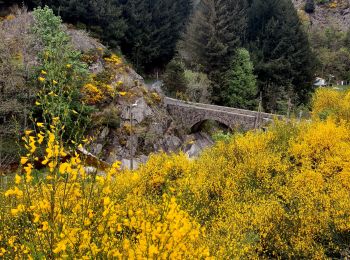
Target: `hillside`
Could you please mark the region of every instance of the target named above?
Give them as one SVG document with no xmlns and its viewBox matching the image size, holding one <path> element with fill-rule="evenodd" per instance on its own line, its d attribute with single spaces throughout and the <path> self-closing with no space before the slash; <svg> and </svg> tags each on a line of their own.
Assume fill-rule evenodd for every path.
<svg viewBox="0 0 350 260">
<path fill-rule="evenodd" d="M 321 4 L 316 4 L 316 7 L 314 13 L 308 14 L 304 11 L 305 0 L 292 0 L 296 8 L 299 12 L 301 19 L 309 26 L 319 28 L 323 28 L 331 26 L 334 26 L 341 29 L 341 30 L 345 31 L 349 30 L 350 26 L 350 0 L 344 0 L 322 1 L 327 3 Z"/>
<path fill-rule="evenodd" d="M 163 102 L 163 95 L 158 87 L 146 84 L 144 80 L 125 60 L 122 55 L 113 53 L 96 39 L 92 37 L 86 32 L 69 25 L 64 25 L 63 29 L 69 36 L 74 49 L 82 53 L 81 60 L 88 66 L 89 74 L 89 82 L 82 89 L 83 102 L 95 109 L 91 116 L 92 121 L 88 128 L 88 134 L 93 142 L 85 147 L 90 152 L 110 164 L 117 160 L 121 161 L 127 168 L 130 164 L 131 150 L 134 158 L 134 165 L 146 162 L 150 153 L 161 151 L 168 152 L 175 152 L 181 150 L 197 155 L 199 148 L 194 141 L 198 135 L 186 135 L 186 131 L 171 118 L 167 111 Z M 6 43 L 10 44 L 22 39 L 22 46 L 15 44 L 11 52 L 19 52 L 21 58 L 18 62 L 21 68 L 26 68 L 28 73 L 32 73 L 33 67 L 38 66 L 38 56 L 43 47 L 32 35 L 33 20 L 32 14 L 22 10 L 18 11 L 0 23 L 0 28 Z M 13 95 L 24 93 L 20 89 L 14 90 L 13 84 L 5 83 L 4 95 L 0 95 L 0 114 L 9 124 L 11 115 L 23 114 L 24 108 Z M 17 149 L 10 156 L 6 156 L 8 146 L 17 147 L 7 140 L 16 127 L 8 124 L 0 128 L 1 141 L 7 141 L 6 145 L 1 145 L 2 159 L 6 157 L 8 161 L 2 161 L 3 166 L 16 160 Z M 26 72 L 20 69 L 21 87 L 26 88 L 22 74 Z M 130 109 L 133 103 L 138 105 L 132 108 L 132 123 L 130 117 Z M 34 97 L 35 89 L 33 88 L 28 91 Z M 9 76 L 5 77 L 13 81 L 14 77 Z M 13 99 L 16 104 L 11 103 Z"/>
</svg>

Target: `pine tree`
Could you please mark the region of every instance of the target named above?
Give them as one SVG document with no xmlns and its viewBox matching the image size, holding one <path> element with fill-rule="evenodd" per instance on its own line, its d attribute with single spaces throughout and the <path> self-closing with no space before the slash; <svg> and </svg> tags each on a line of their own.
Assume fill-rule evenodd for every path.
<svg viewBox="0 0 350 260">
<path fill-rule="evenodd" d="M 180 0 L 176 1 L 170 0 L 156 0 L 152 1 L 136 0 L 127 0 L 122 2 L 124 7 L 124 16 L 129 28 L 122 43 L 122 51 L 131 59 L 138 69 L 150 70 L 156 66 L 161 66 L 166 64 L 171 60 L 174 55 L 176 43 L 185 25 L 191 9 L 191 0 Z"/>
<path fill-rule="evenodd" d="M 225 105 L 233 107 L 254 109 L 256 106 L 256 99 L 257 93 L 256 78 L 253 73 L 253 65 L 250 59 L 250 55 L 248 51 L 243 48 L 238 48 L 231 64 L 230 70 L 227 71 L 225 79 L 226 82 L 225 87 L 226 87 L 223 98 L 225 102 Z"/>
<path fill-rule="evenodd" d="M 278 109 L 278 103 L 284 96 L 287 92 L 291 93 L 294 102 L 301 103 L 306 103 L 313 88 L 312 84 L 315 66 L 314 65 L 314 56 L 310 48 L 307 36 L 303 30 L 295 9 L 290 0 L 253 0 L 250 8 L 249 17 L 248 39 L 251 53 L 255 68 L 255 72 L 258 77 L 258 86 L 263 95 L 263 99 L 265 108 L 270 111 L 274 111 Z"/>
<path fill-rule="evenodd" d="M 240 46 L 245 35 L 247 20 L 246 21 L 247 2 L 240 0 L 202 0 L 198 5 L 193 17 L 182 40 L 179 45 L 180 52 L 187 64 L 199 66 L 200 70 L 208 74 L 213 84 L 212 96 L 214 103 L 223 104 L 221 92 L 223 81 L 223 77 L 229 66 L 231 58 L 234 53 L 235 48 Z"/>
</svg>

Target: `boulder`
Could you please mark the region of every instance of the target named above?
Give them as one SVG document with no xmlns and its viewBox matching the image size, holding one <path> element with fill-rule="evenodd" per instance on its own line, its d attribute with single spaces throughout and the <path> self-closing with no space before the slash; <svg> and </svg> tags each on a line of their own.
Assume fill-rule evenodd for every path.
<svg viewBox="0 0 350 260">
<path fill-rule="evenodd" d="M 138 104 L 134 107 L 131 107 L 132 111 L 132 116 L 134 121 L 136 121 L 136 123 L 140 123 L 145 120 L 144 119 L 153 115 L 153 112 L 146 102 L 142 96 L 141 98 L 137 99 L 135 103 L 136 104 Z M 130 120 L 130 106 L 127 106 L 122 109 L 122 111 L 121 118 L 124 120 Z"/>
<path fill-rule="evenodd" d="M 181 146 L 182 144 L 181 140 L 177 136 L 171 135 L 165 135 L 163 141 L 164 150 L 168 152 L 174 152 L 178 150 Z"/>
</svg>

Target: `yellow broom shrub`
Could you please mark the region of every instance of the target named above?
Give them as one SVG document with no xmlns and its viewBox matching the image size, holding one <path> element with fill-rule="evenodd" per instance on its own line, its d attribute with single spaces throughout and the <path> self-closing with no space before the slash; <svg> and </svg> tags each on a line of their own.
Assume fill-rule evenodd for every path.
<svg viewBox="0 0 350 260">
<path fill-rule="evenodd" d="M 318 90 L 314 100 L 314 115 L 311 121 L 297 122 L 275 122 L 268 132 L 257 131 L 234 135 L 228 140 L 216 143 L 214 147 L 207 149 L 197 160 L 190 160 L 183 154 L 153 154 L 148 162 L 135 171 L 120 171 L 117 162 L 102 176 L 85 172 L 83 158 L 77 154 L 65 151 L 54 124 L 48 132 L 37 133 L 27 132 L 24 138 L 27 155 L 21 158 L 22 168 L 15 178 L 15 184 L 1 195 L 0 227 L 0 258 L 52 258 L 187 259 L 323 259 L 349 257 L 350 226 L 350 128 L 347 114 L 348 104 L 339 100 L 348 98 L 348 93 L 334 93 L 328 90 Z M 37 158 L 36 154 L 40 149 L 40 144 L 45 146 L 43 158 Z M 329 108 L 331 112 L 326 117 L 318 116 Z M 46 167 L 41 170 L 34 169 L 39 162 Z"/>
</svg>

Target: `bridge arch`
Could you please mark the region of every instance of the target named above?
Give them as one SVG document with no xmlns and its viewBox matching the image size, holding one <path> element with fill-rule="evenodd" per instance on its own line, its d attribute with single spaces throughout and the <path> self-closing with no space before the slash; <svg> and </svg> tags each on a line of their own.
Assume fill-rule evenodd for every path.
<svg viewBox="0 0 350 260">
<path fill-rule="evenodd" d="M 260 112 L 220 106 L 204 104 L 188 102 L 183 101 L 166 97 L 165 98 L 165 104 L 170 115 L 189 130 L 207 120 L 213 120 L 228 127 L 231 131 L 240 128 L 243 130 L 248 130 L 263 126 L 273 121 L 274 117 L 282 118 L 284 117 Z"/>
<path fill-rule="evenodd" d="M 200 119 L 192 122 L 188 125 L 188 129 L 189 128 L 191 133 L 199 132 L 199 131 L 203 126 L 206 122 L 211 122 L 209 121 L 215 122 L 220 126 L 227 129 L 231 132 L 234 130 L 232 126 L 229 123 L 222 119 L 217 117 L 204 117 Z"/>
</svg>

